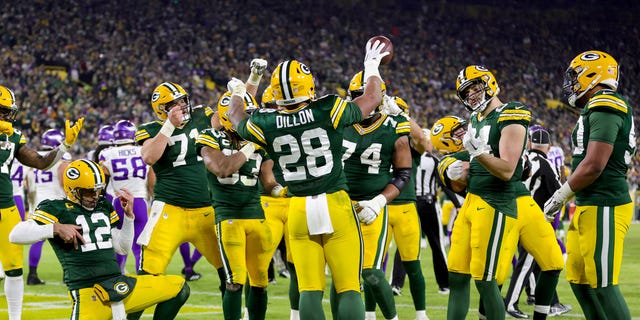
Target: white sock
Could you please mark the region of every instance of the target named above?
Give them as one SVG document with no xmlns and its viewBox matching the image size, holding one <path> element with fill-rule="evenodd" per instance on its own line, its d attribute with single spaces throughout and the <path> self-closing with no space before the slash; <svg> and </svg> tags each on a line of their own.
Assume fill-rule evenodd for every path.
<svg viewBox="0 0 640 320">
<path fill-rule="evenodd" d="M 245 307 L 243 309 L 243 316 L 242 320 L 248 320 L 249 318 L 248 309 L 249 308 Z"/>
<path fill-rule="evenodd" d="M 429 318 L 426 314 L 426 311 L 424 310 L 417 310 L 416 313 L 416 320 L 429 320 Z"/>
<path fill-rule="evenodd" d="M 398 320 L 398 316 L 397 315 L 392 318 L 387 320 Z"/>
<path fill-rule="evenodd" d="M 299 314 L 299 310 L 297 310 L 291 309 L 290 312 L 290 320 L 300 320 Z"/>
<path fill-rule="evenodd" d="M 376 320 L 376 314 L 374 310 L 374 312 L 370 312 L 369 311 L 365 312 L 365 320 Z"/>
<path fill-rule="evenodd" d="M 21 319 L 23 297 L 24 293 L 24 288 L 23 275 L 15 277 L 7 276 L 5 280 L 4 289 L 5 294 L 7 302 L 9 320 L 17 320 Z"/>
</svg>

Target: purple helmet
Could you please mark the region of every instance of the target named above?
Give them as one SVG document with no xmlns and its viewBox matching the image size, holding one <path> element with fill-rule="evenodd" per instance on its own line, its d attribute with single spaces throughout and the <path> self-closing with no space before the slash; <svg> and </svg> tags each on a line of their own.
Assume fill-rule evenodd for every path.
<svg viewBox="0 0 640 320">
<path fill-rule="evenodd" d="M 135 139 L 136 127 L 131 121 L 127 120 L 120 120 L 115 124 L 114 137 L 114 141 L 116 145 L 134 143 Z"/>
<path fill-rule="evenodd" d="M 40 142 L 42 150 L 51 150 L 59 146 L 65 139 L 64 134 L 60 130 L 56 129 L 50 129 L 45 131 L 42 136 Z"/>
<path fill-rule="evenodd" d="M 98 134 L 98 145 L 105 145 L 109 146 L 114 144 L 114 127 L 111 125 L 104 125 L 99 129 Z"/>
</svg>

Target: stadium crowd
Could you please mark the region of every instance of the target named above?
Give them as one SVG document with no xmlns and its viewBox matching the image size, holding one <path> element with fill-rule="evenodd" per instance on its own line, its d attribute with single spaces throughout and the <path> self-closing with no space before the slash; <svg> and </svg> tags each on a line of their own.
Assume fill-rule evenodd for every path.
<svg viewBox="0 0 640 320">
<path fill-rule="evenodd" d="M 633 7 L 617 10 L 615 19 L 599 14 L 600 6 L 544 8 L 522 4 L 504 6 L 472 4 L 461 1 L 429 3 L 423 1 L 394 4 L 393 9 L 383 2 L 330 1 L 311 4 L 307 1 L 289 1 L 265 5 L 259 1 L 128 1 L 124 3 L 105 1 L 11 1 L 1 3 L 0 30 L 0 82 L 15 91 L 22 108 L 16 127 L 35 140 L 28 143 L 38 145 L 37 137 L 47 128 L 63 128 L 63 119 L 86 117 L 85 127 L 74 152 L 82 155 L 94 147 L 98 127 L 125 118 L 139 125 L 155 119 L 149 104 L 150 93 L 157 84 L 168 79 L 185 84 L 194 104 L 214 105 L 231 75 L 249 72 L 247 62 L 258 56 L 269 61 L 269 70 L 285 58 L 296 58 L 313 66 L 319 96 L 345 89 L 351 76 L 360 69 L 363 43 L 374 34 L 386 34 L 395 44 L 395 57 L 384 74 L 391 94 L 404 98 L 412 108 L 412 116 L 424 127 L 430 127 L 438 117 L 451 113 L 466 114 L 455 96 L 455 79 L 458 71 L 467 64 L 484 64 L 494 72 L 509 99 L 523 102 L 532 108 L 535 122 L 548 128 L 558 144 L 570 155 L 570 133 L 578 113 L 561 107 L 549 108 L 547 99 L 554 105 L 563 100 L 562 79 L 566 62 L 577 53 L 591 48 L 611 52 L 619 60 L 622 83 L 619 91 L 634 104 L 640 96 L 638 89 L 630 79 L 640 79 L 640 63 L 636 56 L 640 48 L 640 29 L 630 21 L 639 10 Z M 637 186 L 640 176 L 634 169 L 630 183 Z M 634 168 L 640 163 L 636 155 Z"/>
</svg>

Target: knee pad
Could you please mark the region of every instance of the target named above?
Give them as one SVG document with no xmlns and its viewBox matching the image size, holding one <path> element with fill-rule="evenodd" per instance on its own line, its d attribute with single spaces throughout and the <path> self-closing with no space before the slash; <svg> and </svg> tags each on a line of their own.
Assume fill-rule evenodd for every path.
<svg viewBox="0 0 640 320">
<path fill-rule="evenodd" d="M 362 271 L 362 275 L 363 279 L 368 285 L 375 286 L 378 284 L 379 280 L 376 274 L 376 270 L 374 269 L 366 269 Z"/>
<path fill-rule="evenodd" d="M 227 283 L 226 286 L 226 290 L 230 291 L 231 292 L 236 292 L 242 290 L 243 286 L 244 285 L 232 283 Z"/>
</svg>

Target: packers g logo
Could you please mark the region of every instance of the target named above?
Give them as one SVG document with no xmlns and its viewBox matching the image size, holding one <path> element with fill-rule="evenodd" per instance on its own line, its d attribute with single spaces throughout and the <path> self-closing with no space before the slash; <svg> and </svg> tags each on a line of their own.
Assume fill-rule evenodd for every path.
<svg viewBox="0 0 640 320">
<path fill-rule="evenodd" d="M 310 69 L 305 65 L 306 64 L 300 63 L 300 68 L 303 73 L 307 74 L 311 74 L 311 73 Z"/>
<path fill-rule="evenodd" d="M 154 102 L 158 100 L 160 96 L 160 92 L 156 92 L 158 91 L 154 92 L 153 93 L 151 98 L 152 102 Z"/>
<path fill-rule="evenodd" d="M 432 129 L 432 135 L 437 135 L 443 130 L 444 126 L 442 123 L 437 123 Z"/>
<path fill-rule="evenodd" d="M 489 71 L 486 67 L 482 66 L 475 66 L 475 68 L 479 71 L 483 72 L 487 72 Z"/>
<path fill-rule="evenodd" d="M 130 290 L 130 289 L 129 285 L 125 282 L 118 282 L 114 284 L 114 287 L 113 287 L 116 292 L 121 295 L 127 294 Z"/>
<path fill-rule="evenodd" d="M 594 61 L 600 59 L 600 55 L 596 53 L 592 52 L 587 52 L 580 57 L 581 60 L 586 61 Z"/>
<path fill-rule="evenodd" d="M 80 171 L 76 168 L 71 168 L 67 170 L 65 174 L 70 180 L 75 180 L 79 178 L 80 176 Z"/>
<path fill-rule="evenodd" d="M 228 96 L 224 96 L 220 101 L 220 105 L 225 106 L 229 106 L 230 104 L 231 98 Z"/>
</svg>

